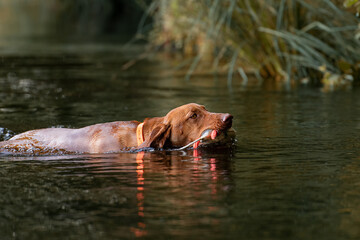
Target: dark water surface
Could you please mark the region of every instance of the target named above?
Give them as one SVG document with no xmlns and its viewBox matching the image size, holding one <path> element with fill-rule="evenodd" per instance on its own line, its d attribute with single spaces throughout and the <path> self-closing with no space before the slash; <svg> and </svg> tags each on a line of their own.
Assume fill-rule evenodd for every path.
<svg viewBox="0 0 360 240">
<path fill-rule="evenodd" d="M 52 127 L 80 127 L 96 123 L 120 120 L 142 120 L 146 117 L 161 116 L 173 108 L 189 102 L 201 103 L 213 112 L 228 112 L 234 115 L 233 126 L 238 134 L 235 149 L 203 149 L 196 153 L 192 151 L 147 153 L 143 156 L 133 153 L 57 156 L 18 156 L 0 155 L 0 239 L 123 239 L 139 237 L 149 239 L 360 239 L 360 154 L 359 147 L 360 111 L 360 91 L 322 93 L 319 89 L 305 88 L 289 91 L 255 86 L 244 88 L 236 80 L 230 88 L 226 79 L 203 76 L 194 77 L 189 81 L 171 75 L 166 65 L 160 60 L 143 60 L 127 71 L 122 71 L 121 66 L 133 57 L 140 48 L 96 45 L 70 45 L 62 47 L 55 46 L 45 49 L 39 44 L 19 51 L 1 47 L 0 70 L 0 140 L 7 139 L 15 133 L 37 128 Z"/>
</svg>

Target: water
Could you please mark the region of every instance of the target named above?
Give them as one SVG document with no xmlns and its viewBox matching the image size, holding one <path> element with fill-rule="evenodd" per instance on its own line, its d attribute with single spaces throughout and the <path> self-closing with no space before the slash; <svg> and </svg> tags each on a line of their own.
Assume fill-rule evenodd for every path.
<svg viewBox="0 0 360 240">
<path fill-rule="evenodd" d="M 289 91 L 269 86 L 244 86 L 235 78 L 232 87 L 227 85 L 227 79 L 210 75 L 193 77 L 187 82 L 182 76 L 172 74 L 169 66 L 160 59 L 142 60 L 125 72 L 120 67 L 142 50 L 137 47 L 122 48 L 115 45 L 69 45 L 62 47 L 55 44 L 45 49 L 39 44 L 21 49 L 3 49 L 0 72 L 0 139 L 6 139 L 15 134 L 31 129 L 49 127 L 80 127 L 96 123 L 120 120 L 142 120 L 147 117 L 164 115 L 172 108 L 190 102 L 202 103 L 213 112 L 228 112 L 234 115 L 233 126 L 238 133 L 234 149 L 203 149 L 197 152 L 189 151 L 147 153 L 143 156 L 136 153 L 127 153 L 95 155 L 41 156 L 18 156 L 0 155 L 0 239 L 126 239 L 131 238 L 162 239 L 358 239 L 360 235 L 359 225 L 360 183 L 359 123 L 360 97 L 359 91 L 323 93 L 319 89 L 304 87 Z"/>
</svg>

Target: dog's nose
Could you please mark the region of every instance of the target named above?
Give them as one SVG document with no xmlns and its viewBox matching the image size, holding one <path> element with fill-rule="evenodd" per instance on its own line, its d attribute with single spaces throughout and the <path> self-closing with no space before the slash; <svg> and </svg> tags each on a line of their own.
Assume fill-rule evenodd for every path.
<svg viewBox="0 0 360 240">
<path fill-rule="evenodd" d="M 233 118 L 234 117 L 230 114 L 226 113 L 227 114 L 223 114 L 222 119 L 223 122 L 231 122 Z"/>
</svg>

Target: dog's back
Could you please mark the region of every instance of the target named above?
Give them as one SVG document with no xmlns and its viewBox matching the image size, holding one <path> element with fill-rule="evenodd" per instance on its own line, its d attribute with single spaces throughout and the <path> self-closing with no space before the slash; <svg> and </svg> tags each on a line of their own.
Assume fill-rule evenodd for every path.
<svg viewBox="0 0 360 240">
<path fill-rule="evenodd" d="M 42 153 L 55 153 L 59 152 L 70 153 L 89 153 L 112 152 L 130 148 L 136 146 L 136 138 L 132 136 L 136 130 L 138 123 L 134 121 L 135 122 L 114 122 L 98 124 L 93 125 L 78 129 L 62 128 L 48 128 L 28 131 L 17 135 L 8 140 L 9 141 L 0 142 L 0 152 L 21 153 L 31 153 L 35 154 Z"/>
</svg>

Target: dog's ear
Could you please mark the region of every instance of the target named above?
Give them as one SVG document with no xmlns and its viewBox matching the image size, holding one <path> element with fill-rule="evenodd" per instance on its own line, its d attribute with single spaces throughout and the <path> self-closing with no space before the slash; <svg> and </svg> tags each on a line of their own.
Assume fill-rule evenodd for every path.
<svg viewBox="0 0 360 240">
<path fill-rule="evenodd" d="M 152 130 L 150 134 L 145 140 L 139 147 L 140 148 L 150 147 L 155 148 L 163 148 L 166 142 L 169 138 L 170 137 L 171 129 L 170 125 L 160 124 L 159 124 Z"/>
<path fill-rule="evenodd" d="M 171 125 L 169 124 L 164 124 L 162 118 L 154 118 L 152 119 L 145 119 L 144 124 L 144 130 L 146 133 L 144 142 L 138 147 L 140 148 L 144 148 L 148 147 L 155 148 L 163 148 L 168 140 L 169 140 L 171 132 Z"/>
</svg>

